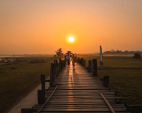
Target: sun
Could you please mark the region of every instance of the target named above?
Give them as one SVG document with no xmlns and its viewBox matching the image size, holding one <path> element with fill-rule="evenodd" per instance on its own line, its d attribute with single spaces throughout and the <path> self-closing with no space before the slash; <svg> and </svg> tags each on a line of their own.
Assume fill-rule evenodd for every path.
<svg viewBox="0 0 142 113">
<path fill-rule="evenodd" d="M 73 36 L 69 36 L 67 40 L 69 43 L 74 43 L 75 41 L 75 37 Z"/>
</svg>

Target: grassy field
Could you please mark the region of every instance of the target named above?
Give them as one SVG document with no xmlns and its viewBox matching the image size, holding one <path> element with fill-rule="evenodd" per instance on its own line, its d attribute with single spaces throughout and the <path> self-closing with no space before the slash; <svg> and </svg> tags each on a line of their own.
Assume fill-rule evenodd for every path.
<svg viewBox="0 0 142 113">
<path fill-rule="evenodd" d="M 0 111 L 1 113 L 10 108 L 11 107 L 30 91 L 30 90 L 38 85 L 41 73 L 47 75 L 49 74 L 49 66 L 51 58 L 43 57 L 34 57 L 30 58 L 26 57 L 28 58 L 17 58 L 17 62 L 16 63 L 6 64 L 0 65 Z M 126 97 L 126 102 L 129 104 L 137 104 L 142 105 L 142 84 L 141 86 L 142 80 L 142 59 L 134 59 L 130 57 L 118 57 L 115 56 L 111 57 L 104 57 L 104 66 L 103 68 L 99 68 L 99 76 L 100 78 L 104 76 L 109 75 L 110 77 L 110 87 L 114 90 L 118 92 L 121 96 Z M 99 62 L 99 58 L 94 56 L 95 55 L 83 55 L 84 58 L 87 59 L 97 58 Z"/>
<path fill-rule="evenodd" d="M 104 57 L 104 66 L 103 68 L 99 68 L 99 77 L 102 78 L 102 77 L 107 75 L 110 76 L 110 86 L 111 88 L 119 93 L 119 95 L 126 98 L 126 103 L 129 104 L 133 104 L 142 105 L 142 59 L 134 59 L 131 57 L 122 57 L 112 56 L 110 57 Z M 91 56 L 85 55 L 87 56 L 82 56 L 86 59 L 90 59 L 95 58 L 95 57 L 96 56 L 90 55 Z M 98 59 L 99 62 L 99 58 L 97 57 L 96 57 Z"/>
<path fill-rule="evenodd" d="M 120 93 L 119 94 L 119 95 L 126 98 L 126 102 L 129 104 L 133 104 L 142 105 L 142 70 L 129 70 L 120 69 L 116 70 L 99 70 L 99 76 L 103 76 L 108 75 L 110 76 L 110 87 L 114 90 Z"/>
<path fill-rule="evenodd" d="M 44 57 L 37 58 L 35 57 L 33 58 L 18 58 L 16 63 L 6 64 L 0 65 L 0 106 L 0 113 L 4 112 L 5 110 L 10 108 L 12 106 L 17 102 L 30 91 L 30 90 L 38 85 L 40 81 L 40 75 L 43 74 L 47 75 L 49 74 L 49 70 L 50 58 Z"/>
<path fill-rule="evenodd" d="M 121 67 L 126 68 L 124 67 L 133 68 L 142 68 L 142 59 L 135 59 L 131 57 L 126 57 L 128 56 L 124 57 L 126 56 L 104 56 L 104 67 L 112 67 L 116 68 L 114 67 L 118 68 Z M 80 55 L 79 57 L 85 58 L 87 60 L 93 59 L 94 58 L 98 60 L 98 64 L 100 67 L 99 62 L 99 57 L 95 55 Z"/>
</svg>

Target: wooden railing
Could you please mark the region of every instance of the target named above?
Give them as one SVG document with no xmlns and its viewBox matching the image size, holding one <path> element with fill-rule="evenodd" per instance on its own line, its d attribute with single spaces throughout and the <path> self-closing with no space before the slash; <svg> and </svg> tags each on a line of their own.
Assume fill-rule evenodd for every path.
<svg viewBox="0 0 142 113">
<path fill-rule="evenodd" d="M 56 82 L 57 80 L 56 79 L 58 75 L 59 75 L 66 65 L 66 62 L 64 61 L 60 61 L 54 60 L 51 64 L 50 72 L 50 76 L 49 79 L 46 79 L 45 75 L 41 75 L 41 88 L 42 89 L 38 90 L 38 105 L 40 105 L 41 106 L 37 112 L 36 110 L 36 113 L 40 113 L 40 112 L 44 106 L 45 105 L 46 105 L 52 96 L 55 92 L 56 88 L 57 90 Z M 98 66 L 97 59 L 88 60 L 88 61 L 83 58 L 77 58 L 77 63 L 78 63 L 82 66 L 90 73 L 94 76 L 98 76 Z M 133 113 L 141 113 L 142 111 L 142 106 L 136 105 L 131 105 L 133 106 L 127 105 L 126 106 L 128 110 L 128 112 Z M 103 94 L 101 94 L 102 97 L 112 113 L 116 113 L 115 112 L 113 108 L 110 104 L 109 102 Z M 102 82 L 105 87 L 109 87 L 109 83 L 110 79 L 109 76 L 104 76 L 104 79 L 103 77 Z M 31 109 L 23 109 L 22 108 L 21 113 L 34 113 L 34 109 L 30 108 Z M 46 87 L 46 83 L 49 83 L 49 87 L 47 90 Z M 119 100 L 123 98 L 116 98 L 120 101 L 116 101 L 119 102 L 121 101 Z M 47 96 L 47 91 L 49 92 Z"/>
<path fill-rule="evenodd" d="M 88 61 L 83 58 L 79 58 L 78 57 L 77 62 L 81 65 L 86 69 L 89 70 L 87 71 L 91 73 L 95 76 L 99 75 L 98 74 L 98 66 L 97 59 L 88 60 Z M 126 104 L 126 106 L 127 110 L 131 113 L 142 113 L 142 106 L 140 105 L 130 105 Z M 108 76 L 104 76 L 101 80 L 104 87 L 109 87 L 110 79 L 110 77 Z M 121 99 L 116 99 L 116 103 L 117 102 L 123 101 L 121 100 L 123 99 L 124 102 L 125 99 L 124 98 L 120 98 Z M 112 113 L 114 113 L 114 112 L 113 108 L 109 105 L 109 106 L 111 109 Z M 107 103 L 108 105 L 108 102 Z"/>
<path fill-rule="evenodd" d="M 46 79 L 46 76 L 42 74 L 41 77 L 40 82 L 41 80 L 41 88 L 42 89 L 38 90 L 37 95 L 38 105 L 41 105 L 41 107 L 38 112 L 39 113 L 40 113 L 41 109 L 45 106 L 50 99 L 54 93 L 57 88 L 56 85 L 56 79 L 57 77 L 62 71 L 66 65 L 66 64 L 65 60 L 61 60 L 59 61 L 55 60 L 51 63 L 50 70 L 50 74 L 48 79 Z M 31 108 L 23 108 L 25 109 L 21 109 L 21 113 L 32 113 L 35 111 Z M 46 83 L 50 84 L 48 85 L 50 86 L 46 88 Z M 48 95 L 45 93 L 49 92 Z"/>
<path fill-rule="evenodd" d="M 50 75 L 49 80 L 46 80 L 45 75 L 41 75 L 41 90 L 38 91 L 38 104 L 43 104 L 44 103 L 46 99 L 45 95 L 46 87 L 45 86 L 47 81 L 49 84 L 49 88 L 57 87 L 56 86 L 56 79 L 58 75 L 59 75 L 65 66 L 66 64 L 65 65 L 66 62 L 64 60 L 60 61 L 55 60 L 51 63 L 50 70 Z"/>
</svg>

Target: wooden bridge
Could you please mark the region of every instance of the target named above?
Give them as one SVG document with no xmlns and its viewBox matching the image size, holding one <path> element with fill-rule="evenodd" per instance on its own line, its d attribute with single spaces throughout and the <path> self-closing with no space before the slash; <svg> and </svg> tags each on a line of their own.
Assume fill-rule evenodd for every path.
<svg viewBox="0 0 142 113">
<path fill-rule="evenodd" d="M 86 65 L 84 61 L 80 59 L 79 62 L 81 64 L 77 64 L 74 68 L 71 63 L 69 66 L 65 66 L 63 62 L 55 70 L 55 66 L 56 68 L 58 64 L 56 61 L 55 63 L 51 65 L 51 71 L 50 80 L 45 80 L 44 76 L 41 77 L 42 86 L 41 90 L 38 91 L 38 105 L 36 105 L 32 108 L 24 109 L 21 110 L 21 113 L 129 113 L 126 108 L 124 104 L 120 102 L 121 98 L 117 96 L 116 96 L 115 92 L 112 91 L 108 88 L 104 86 L 107 86 L 108 79 L 106 78 L 103 85 L 100 80 L 96 75 L 98 74 L 96 73 L 97 69 L 96 66 L 97 64 L 95 59 L 94 62 L 91 67 L 87 67 L 88 72 L 82 65 Z M 50 88 L 46 89 L 46 82 L 50 82 Z M 88 71 L 90 71 L 92 66 L 95 68 L 92 72 L 94 73 L 89 73 Z M 61 73 L 57 76 L 56 76 L 58 71 L 58 73 Z"/>
</svg>

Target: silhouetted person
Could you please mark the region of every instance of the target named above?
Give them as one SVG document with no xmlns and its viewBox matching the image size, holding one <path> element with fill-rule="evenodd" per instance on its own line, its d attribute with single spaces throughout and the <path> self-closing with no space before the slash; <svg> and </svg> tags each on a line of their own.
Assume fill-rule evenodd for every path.
<svg viewBox="0 0 142 113">
<path fill-rule="evenodd" d="M 69 66 L 70 64 L 70 56 L 68 55 L 66 55 L 66 61 Z"/>
<path fill-rule="evenodd" d="M 72 57 L 72 62 L 74 68 L 75 66 L 75 65 L 77 58 L 75 54 L 73 54 Z"/>
<path fill-rule="evenodd" d="M 71 57 L 71 53 L 72 52 L 68 51 L 65 56 L 66 61 L 69 66 L 70 64 Z"/>
</svg>

